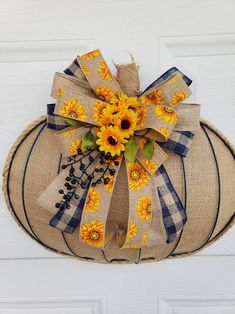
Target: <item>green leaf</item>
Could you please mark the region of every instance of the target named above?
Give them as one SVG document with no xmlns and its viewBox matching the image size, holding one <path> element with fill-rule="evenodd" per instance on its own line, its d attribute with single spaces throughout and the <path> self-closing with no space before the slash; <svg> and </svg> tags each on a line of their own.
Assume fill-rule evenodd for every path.
<svg viewBox="0 0 235 314">
<path fill-rule="evenodd" d="M 95 139 L 93 133 L 90 131 L 88 131 L 83 138 L 82 141 L 81 149 L 84 150 L 89 146 L 91 147 L 95 142 Z"/>
<path fill-rule="evenodd" d="M 132 163 L 135 161 L 137 152 L 138 152 L 138 146 L 136 142 L 135 142 L 133 138 L 130 138 L 130 139 L 127 143 L 125 147 L 125 150 L 124 155 L 127 160 Z"/>
<path fill-rule="evenodd" d="M 154 144 L 152 140 L 147 140 L 145 144 L 144 145 L 143 152 L 146 158 L 150 160 L 152 159 L 154 152 L 155 148 Z"/>
<path fill-rule="evenodd" d="M 75 120 L 67 118 L 66 117 L 65 122 L 66 122 L 71 125 L 79 127 L 82 125 L 82 122 Z"/>
</svg>

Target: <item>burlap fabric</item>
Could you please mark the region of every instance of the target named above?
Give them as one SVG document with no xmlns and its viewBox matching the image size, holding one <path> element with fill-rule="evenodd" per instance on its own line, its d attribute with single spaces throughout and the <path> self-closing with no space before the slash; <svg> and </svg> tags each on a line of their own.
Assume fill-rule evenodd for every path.
<svg viewBox="0 0 235 314">
<path fill-rule="evenodd" d="M 202 120 L 200 130 L 194 132 L 195 136 L 193 143 L 186 158 L 182 158 L 175 154 L 168 152 L 169 158 L 164 164 L 178 194 L 186 206 L 188 219 L 187 223 L 178 238 L 170 244 L 163 244 L 143 249 L 121 249 L 113 239 L 104 250 L 89 246 L 79 241 L 79 228 L 72 234 L 64 233 L 57 229 L 50 227 L 48 223 L 51 218 L 50 211 L 44 209 L 37 204 L 37 200 L 42 191 L 58 174 L 61 160 L 61 153 L 55 139 L 54 131 L 50 130 L 46 127 L 46 117 L 42 117 L 32 123 L 19 137 L 11 149 L 5 165 L 3 188 L 8 208 L 20 226 L 34 239 L 40 244 L 53 251 L 86 260 L 107 263 L 137 263 L 147 261 L 157 261 L 164 258 L 188 255 L 197 251 L 219 238 L 234 222 L 235 196 L 234 192 L 235 176 L 234 149 L 221 133 L 208 123 Z M 128 218 L 128 213 L 127 209 L 128 199 L 127 174 L 124 166 L 122 165 L 117 178 L 117 183 L 114 190 L 111 202 L 111 206 L 108 216 L 108 222 L 118 227 L 117 233 L 126 229 Z M 133 89 L 137 92 L 138 87 L 135 82 Z M 128 93 L 133 94 L 128 85 Z M 119 84 L 123 87 L 120 79 Z"/>
</svg>

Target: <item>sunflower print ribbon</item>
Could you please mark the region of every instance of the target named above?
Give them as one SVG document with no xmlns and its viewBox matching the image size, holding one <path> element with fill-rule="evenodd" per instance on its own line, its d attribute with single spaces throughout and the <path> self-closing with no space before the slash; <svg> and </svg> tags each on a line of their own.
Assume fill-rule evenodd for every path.
<svg viewBox="0 0 235 314">
<path fill-rule="evenodd" d="M 166 225 L 164 226 L 160 201 L 157 189 L 157 179 L 154 175 L 168 157 L 156 141 L 165 143 L 177 125 L 178 130 L 188 130 L 190 125 L 191 130 L 197 128 L 198 120 L 193 113 L 194 109 L 179 104 L 192 93 L 179 72 L 175 72 L 168 78 L 147 90 L 138 98 L 126 96 L 111 73 L 99 50 L 95 50 L 77 58 L 79 72 L 84 84 L 77 84 L 76 79 L 56 72 L 51 95 L 58 100 L 55 107 L 55 115 L 64 119 L 70 126 L 57 133 L 58 140 L 63 158 L 69 162 L 60 173 L 44 191 L 40 196 L 39 203 L 46 208 L 52 200 L 59 211 L 55 213 L 54 205 L 50 210 L 54 215 L 50 224 L 64 231 L 73 232 L 80 222 L 80 240 L 92 246 L 104 248 L 113 235 L 113 230 L 109 227 L 107 220 L 112 194 L 116 181 L 117 175 L 121 165 L 126 167 L 129 191 L 129 217 L 127 230 L 119 234 L 119 243 L 121 248 L 137 248 L 146 247 L 167 241 Z M 67 180 L 66 186 L 71 188 L 70 181 L 73 189 L 70 205 L 63 201 L 58 202 L 58 187 Z M 59 192 L 65 199 L 70 197 L 60 188 Z M 76 163 L 76 156 L 81 154 L 83 162 Z M 84 168 L 87 178 L 81 179 L 84 175 Z"/>
</svg>

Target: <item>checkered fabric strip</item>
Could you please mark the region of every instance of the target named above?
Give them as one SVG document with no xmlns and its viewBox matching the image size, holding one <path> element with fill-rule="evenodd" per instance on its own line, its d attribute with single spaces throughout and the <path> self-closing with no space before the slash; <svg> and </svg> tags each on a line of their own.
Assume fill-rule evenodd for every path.
<svg viewBox="0 0 235 314">
<path fill-rule="evenodd" d="M 79 68 L 80 68 L 79 64 L 76 58 L 69 66 L 69 67 L 64 70 L 64 73 L 71 76 L 75 76 L 75 74 L 78 69 Z"/>
<path fill-rule="evenodd" d="M 67 233 L 73 233 L 76 228 L 80 222 L 81 220 L 82 213 L 84 206 L 86 198 L 89 188 L 87 188 L 83 193 L 81 198 L 80 198 L 77 206 L 72 209 L 64 209 L 66 210 L 59 209 L 59 211 L 54 215 L 49 224 L 50 226 L 55 227 Z"/>
<path fill-rule="evenodd" d="M 188 131 L 173 131 L 170 136 L 166 142 L 158 142 L 159 145 L 163 148 L 167 149 L 184 157 L 186 156 L 190 147 L 191 146 L 194 135 L 194 134 Z"/>
<path fill-rule="evenodd" d="M 192 82 L 192 80 L 181 72 L 178 68 L 174 67 L 172 67 L 164 73 L 157 79 L 146 88 L 142 93 L 142 94 L 146 92 L 148 90 L 161 83 L 165 80 L 167 79 L 175 73 L 178 72 L 182 74 L 182 78 L 188 86 L 190 86 Z"/>
<path fill-rule="evenodd" d="M 47 128 L 55 130 L 61 130 L 68 126 L 64 120 L 64 119 L 54 114 L 55 103 L 51 104 L 48 104 L 47 107 Z"/>
<path fill-rule="evenodd" d="M 186 211 L 170 180 L 168 175 L 163 165 L 158 169 L 157 174 L 157 188 L 162 209 L 163 220 L 164 224 L 167 234 L 168 240 L 167 238 L 167 243 L 172 243 L 179 234 L 185 224 L 187 220 Z"/>
</svg>

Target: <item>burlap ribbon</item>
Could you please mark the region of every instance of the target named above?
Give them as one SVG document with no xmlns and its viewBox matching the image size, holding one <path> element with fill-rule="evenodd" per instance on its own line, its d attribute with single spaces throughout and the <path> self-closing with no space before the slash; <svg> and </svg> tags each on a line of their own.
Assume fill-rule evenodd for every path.
<svg viewBox="0 0 235 314">
<path fill-rule="evenodd" d="M 156 142 L 168 143 L 176 134 L 187 137 L 182 131 L 192 131 L 198 129 L 199 123 L 199 107 L 195 105 L 179 105 L 183 100 L 190 96 L 191 92 L 181 72 L 175 71 L 157 81 L 138 98 L 132 99 L 142 104 L 139 119 L 139 124 L 134 134 L 134 139 L 140 148 L 137 154 L 135 162 L 128 161 L 122 154 L 115 159 L 110 160 L 105 158 L 97 148 L 90 148 L 86 151 L 81 151 L 81 140 L 89 129 L 95 137 L 98 129 L 102 128 L 102 122 L 97 118 L 115 94 L 124 101 L 128 99 L 111 73 L 99 50 L 96 50 L 77 58 L 76 78 L 66 74 L 56 73 L 52 89 L 52 95 L 57 101 L 54 112 L 58 119 L 69 119 L 70 126 L 57 133 L 57 137 L 62 155 L 62 170 L 58 175 L 45 189 L 38 199 L 40 204 L 54 214 L 49 224 L 71 234 L 80 222 L 80 240 L 92 246 L 103 248 L 112 237 L 118 235 L 119 247 L 126 248 L 139 248 L 172 241 L 178 235 L 186 220 L 179 208 L 174 206 L 176 199 L 171 190 L 175 193 L 165 170 L 162 165 L 168 156 Z M 106 223 L 113 191 L 119 170 L 123 163 L 126 167 L 129 190 L 129 203 L 126 209 L 129 213 L 127 230 L 121 232 L 112 224 Z M 146 156 L 141 148 L 150 139 L 154 140 L 154 153 L 150 161 Z M 178 226 L 173 236 L 169 236 L 166 221 L 170 221 L 171 225 Z M 164 206 L 168 206 L 167 210 L 168 216 L 164 222 Z M 82 127 L 77 125 L 76 121 L 82 122 Z M 66 186 L 67 192 L 63 191 Z M 105 118 L 109 118 L 108 114 Z M 172 210 L 168 209 L 172 206 Z"/>
</svg>

